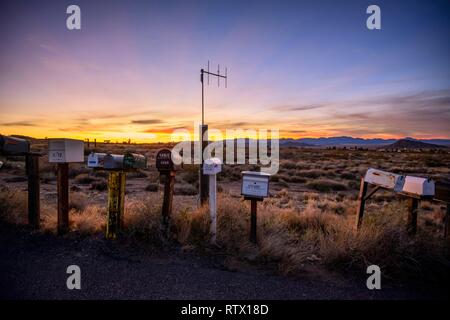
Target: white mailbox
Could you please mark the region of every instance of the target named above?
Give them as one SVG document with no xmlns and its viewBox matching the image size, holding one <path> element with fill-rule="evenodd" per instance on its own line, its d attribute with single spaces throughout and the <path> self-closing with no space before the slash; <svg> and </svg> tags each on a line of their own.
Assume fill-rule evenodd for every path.
<svg viewBox="0 0 450 320">
<path fill-rule="evenodd" d="M 379 186 L 399 192 L 402 190 L 404 182 L 404 176 L 376 169 L 370 168 L 366 173 L 364 179 L 365 182 Z"/>
<path fill-rule="evenodd" d="M 80 140 L 68 139 L 49 139 L 48 145 L 49 155 L 49 163 L 61 163 L 80 162 L 84 162 L 84 142 Z"/>
<path fill-rule="evenodd" d="M 246 197 L 255 198 L 263 198 L 268 197 L 269 193 L 269 180 L 270 174 L 265 173 L 263 172 L 243 171 L 242 174 L 243 175 L 241 189 L 241 194 Z"/>
<path fill-rule="evenodd" d="M 88 161 L 87 163 L 88 167 L 93 168 L 100 168 L 104 167 L 104 159 L 106 155 L 106 153 L 96 153 L 92 152 L 88 157 Z"/>
<path fill-rule="evenodd" d="M 221 172 L 222 168 L 222 163 L 220 159 L 218 158 L 209 158 L 204 161 L 203 168 L 203 174 L 208 175 L 215 175 Z"/>
<path fill-rule="evenodd" d="M 406 176 L 404 184 L 402 190 L 403 193 L 419 196 L 427 197 L 435 195 L 435 184 L 432 180 L 425 178 L 409 176 Z"/>
</svg>

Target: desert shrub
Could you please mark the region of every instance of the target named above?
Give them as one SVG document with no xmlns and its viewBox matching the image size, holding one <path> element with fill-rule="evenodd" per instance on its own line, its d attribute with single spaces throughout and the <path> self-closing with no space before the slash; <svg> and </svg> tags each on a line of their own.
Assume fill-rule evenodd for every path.
<svg viewBox="0 0 450 320">
<path fill-rule="evenodd" d="M 174 189 L 174 194 L 177 195 L 196 195 L 198 191 L 195 187 L 189 184 L 175 184 Z"/>
<path fill-rule="evenodd" d="M 4 181 L 9 183 L 22 182 L 28 181 L 28 178 L 25 176 L 13 176 L 15 177 L 5 178 Z"/>
<path fill-rule="evenodd" d="M 72 192 L 69 196 L 69 209 L 73 209 L 76 211 L 80 211 L 84 210 L 87 204 L 87 197 L 84 193 L 78 192 Z"/>
<path fill-rule="evenodd" d="M 127 174 L 127 178 L 133 179 L 134 178 L 146 178 L 147 176 L 147 175 L 144 171 L 140 170 L 136 170 L 138 171 L 134 171 Z"/>
<path fill-rule="evenodd" d="M 70 229 L 84 235 L 95 234 L 103 231 L 105 227 L 106 219 L 106 208 L 102 206 L 94 205 L 88 205 L 80 210 L 72 209 L 70 212 Z"/>
<path fill-rule="evenodd" d="M 323 179 L 316 179 L 318 180 L 314 180 L 307 183 L 306 184 L 307 187 L 323 192 L 338 191 L 342 191 L 347 189 L 347 186 L 344 184 L 333 180 Z"/>
<path fill-rule="evenodd" d="M 75 182 L 81 184 L 89 184 L 96 180 L 95 179 L 95 178 L 86 173 L 84 173 L 77 175 L 75 178 Z"/>
<path fill-rule="evenodd" d="M 26 219 L 27 205 L 27 193 L 16 190 L 12 190 L 8 188 L 2 188 L 0 191 L 0 222 L 3 223 L 20 224 L 24 224 L 28 221 Z"/>
<path fill-rule="evenodd" d="M 161 226 L 161 209 L 160 205 L 154 205 L 161 202 L 156 200 L 156 195 L 154 195 L 155 198 L 147 199 L 149 198 L 141 199 L 126 199 L 124 213 L 125 235 L 130 239 L 145 242 L 152 245 L 159 246 L 165 242 Z"/>
<path fill-rule="evenodd" d="M 158 183 L 151 183 L 146 186 L 145 190 L 151 192 L 157 192 L 159 188 L 159 187 Z"/>
<path fill-rule="evenodd" d="M 104 179 L 100 179 L 102 180 L 96 180 L 91 183 L 91 187 L 90 188 L 91 190 L 104 191 L 108 189 L 108 185 L 106 180 Z"/>
</svg>

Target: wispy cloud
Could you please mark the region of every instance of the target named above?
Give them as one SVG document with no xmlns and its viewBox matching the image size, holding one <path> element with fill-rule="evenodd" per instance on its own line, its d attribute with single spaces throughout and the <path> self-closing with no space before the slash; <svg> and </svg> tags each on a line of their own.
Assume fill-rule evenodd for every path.
<svg viewBox="0 0 450 320">
<path fill-rule="evenodd" d="M 159 124 L 163 123 L 163 121 L 159 119 L 144 119 L 140 120 L 133 120 L 132 119 L 131 124 L 145 125 L 152 124 Z"/>
<path fill-rule="evenodd" d="M 18 122 L 14 122 L 0 123 L 1 126 L 14 127 L 32 127 L 37 126 L 37 124 L 33 122 L 25 121 L 16 121 Z"/>
</svg>

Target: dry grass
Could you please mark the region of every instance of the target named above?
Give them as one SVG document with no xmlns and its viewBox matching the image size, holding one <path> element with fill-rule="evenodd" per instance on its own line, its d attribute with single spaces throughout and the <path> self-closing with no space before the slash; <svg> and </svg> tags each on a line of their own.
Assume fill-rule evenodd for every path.
<svg viewBox="0 0 450 320">
<path fill-rule="evenodd" d="M 291 202 L 288 191 L 284 191 L 273 201 L 267 201 L 259 204 L 258 215 L 258 248 L 248 242 L 249 230 L 249 203 L 225 194 L 219 194 L 217 241 L 223 251 L 240 259 L 248 260 L 254 263 L 266 263 L 275 264 L 280 273 L 293 273 L 303 270 L 305 266 L 317 264 L 336 270 L 351 272 L 356 270 L 363 272 L 368 265 L 378 264 L 386 277 L 422 279 L 441 281 L 448 280 L 449 256 L 448 246 L 440 235 L 443 216 L 439 206 L 428 203 L 424 205 L 425 211 L 420 214 L 419 229 L 416 237 L 408 236 L 405 229 L 405 221 L 406 213 L 404 204 L 400 202 L 385 204 L 370 203 L 362 228 L 358 233 L 354 232 L 354 201 L 325 198 L 319 198 L 314 194 L 305 194 L 300 201 L 302 205 L 297 207 L 291 204 L 288 208 L 280 207 L 284 198 Z M 166 245 L 161 228 L 161 206 L 161 193 L 148 193 L 142 198 L 127 198 L 125 210 L 125 238 L 157 246 Z M 172 238 L 185 247 L 201 249 L 209 246 L 209 226 L 210 220 L 208 206 L 193 209 L 179 208 L 173 212 L 171 231 Z M 77 204 L 72 206 L 70 214 L 71 230 L 86 235 L 104 231 L 106 216 L 106 207 L 88 203 L 83 195 L 75 193 L 72 198 Z M 15 224 L 26 224 L 26 202 L 22 193 L 6 189 L 1 192 L 0 213 L 2 221 Z M 44 206 L 41 215 L 41 225 L 44 230 L 56 231 L 56 208 Z"/>
</svg>

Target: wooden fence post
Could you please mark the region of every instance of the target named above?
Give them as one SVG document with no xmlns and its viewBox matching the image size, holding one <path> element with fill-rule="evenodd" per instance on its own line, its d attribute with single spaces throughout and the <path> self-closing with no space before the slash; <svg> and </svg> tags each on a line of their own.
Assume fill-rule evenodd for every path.
<svg viewBox="0 0 450 320">
<path fill-rule="evenodd" d="M 364 181 L 364 178 L 361 178 L 360 191 L 359 190 L 358 201 L 358 205 L 356 215 L 356 227 L 357 231 L 360 228 L 364 214 L 365 204 L 367 191 L 368 189 L 368 183 Z"/>
<path fill-rule="evenodd" d="M 172 208 L 174 188 L 175 178 L 176 171 L 170 171 L 164 172 L 165 178 L 164 190 L 162 210 L 162 220 L 163 232 L 168 239 L 170 235 L 170 222 L 172 214 Z"/>
<path fill-rule="evenodd" d="M 39 156 L 34 154 L 26 154 L 26 170 L 28 178 L 28 222 L 31 227 L 38 229 L 40 225 L 40 189 L 39 166 Z"/>
<path fill-rule="evenodd" d="M 411 197 L 409 198 L 408 209 L 409 210 L 408 215 L 407 230 L 410 235 L 415 235 L 417 230 L 417 219 L 418 203 L 418 199 L 416 198 Z"/>
<path fill-rule="evenodd" d="M 106 238 L 114 239 L 117 238 L 118 233 L 123 229 L 124 195 L 125 195 L 126 177 L 126 173 L 122 171 L 110 171 L 108 179 L 108 210 L 107 217 L 106 234 Z"/>
<path fill-rule="evenodd" d="M 208 125 L 200 125 L 200 130 L 201 138 L 200 136 L 201 150 L 201 164 L 199 170 L 199 186 L 200 200 L 200 204 L 203 205 L 208 202 L 209 190 L 209 180 L 208 176 L 203 173 L 204 155 L 204 151 L 206 148 L 208 144 Z"/>
<path fill-rule="evenodd" d="M 448 240 L 450 239 L 450 203 L 446 203 L 446 214 L 444 218 L 445 219 L 444 232 L 444 238 Z"/>
<path fill-rule="evenodd" d="M 255 199 L 251 199 L 251 215 L 250 219 L 251 224 L 250 229 L 250 242 L 251 242 L 255 244 L 257 243 L 257 200 Z"/>
<path fill-rule="evenodd" d="M 62 234 L 66 233 L 69 229 L 69 194 L 68 175 L 69 163 L 57 163 L 57 198 L 58 218 L 57 224 L 58 234 Z"/>
</svg>

